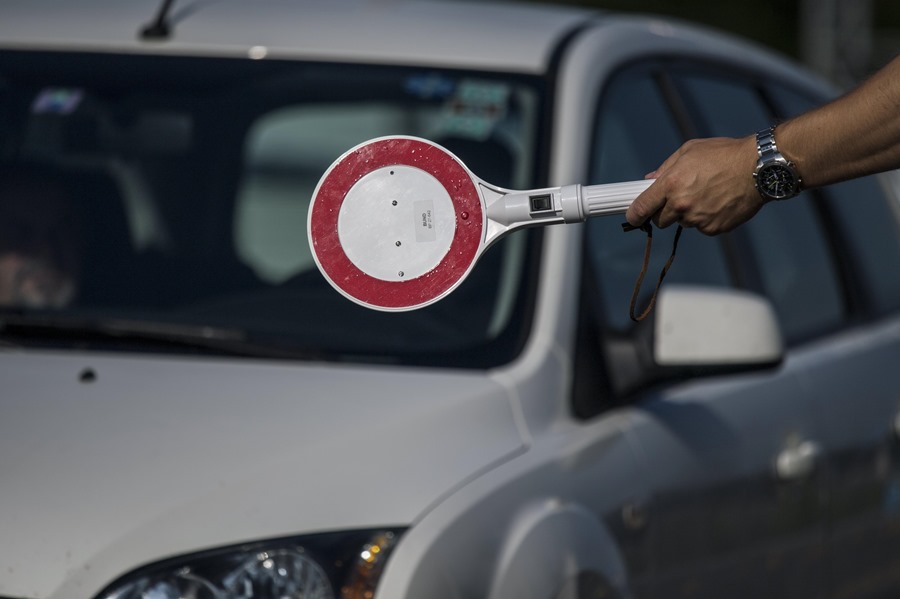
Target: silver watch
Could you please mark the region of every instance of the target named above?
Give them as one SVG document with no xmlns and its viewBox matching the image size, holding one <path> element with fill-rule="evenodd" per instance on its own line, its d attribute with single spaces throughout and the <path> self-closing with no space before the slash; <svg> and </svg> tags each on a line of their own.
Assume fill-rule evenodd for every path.
<svg viewBox="0 0 900 599">
<path fill-rule="evenodd" d="M 794 197 L 800 193 L 802 181 L 793 163 L 787 160 L 779 151 L 776 145 L 774 134 L 774 126 L 758 132 L 756 136 L 758 159 L 754 176 L 756 188 L 765 200 L 781 200 Z"/>
</svg>

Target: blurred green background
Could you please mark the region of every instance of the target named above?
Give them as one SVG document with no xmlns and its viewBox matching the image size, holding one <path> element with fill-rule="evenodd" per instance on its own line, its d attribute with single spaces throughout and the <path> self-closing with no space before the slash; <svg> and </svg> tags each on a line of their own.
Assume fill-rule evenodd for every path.
<svg viewBox="0 0 900 599">
<path fill-rule="evenodd" d="M 731 32 L 757 41 L 801 61 L 838 85 L 849 86 L 864 78 L 900 52 L 900 0 L 606 0 L 557 0 L 557 4 L 567 4 L 629 12 L 651 13 L 681 18 Z"/>
</svg>

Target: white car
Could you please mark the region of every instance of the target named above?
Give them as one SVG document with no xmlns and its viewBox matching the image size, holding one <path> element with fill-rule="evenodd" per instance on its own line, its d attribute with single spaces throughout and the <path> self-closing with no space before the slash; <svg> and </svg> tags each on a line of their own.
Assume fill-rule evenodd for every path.
<svg viewBox="0 0 900 599">
<path fill-rule="evenodd" d="M 490 249 L 463 285 L 433 306 L 406 313 L 369 311 L 338 294 L 316 270 L 306 237 L 307 208 L 318 179 L 345 150 L 379 135 L 412 135 L 446 146 L 484 180 L 510 189 L 639 180 L 689 137 L 750 134 L 830 98 L 834 90 L 788 61 L 742 40 L 669 20 L 532 4 L 320 0 L 4 0 L 0 6 L 0 526 L 0 596 L 4 599 L 461 599 L 893 597 L 900 591 L 900 241 L 895 193 L 886 177 L 852 181 L 768 205 L 749 224 L 715 238 L 686 230 L 652 316 L 635 326 L 627 308 L 647 237 L 623 232 L 618 216 L 518 231 Z M 673 229 L 656 231 L 648 288 L 671 250 Z"/>
</svg>

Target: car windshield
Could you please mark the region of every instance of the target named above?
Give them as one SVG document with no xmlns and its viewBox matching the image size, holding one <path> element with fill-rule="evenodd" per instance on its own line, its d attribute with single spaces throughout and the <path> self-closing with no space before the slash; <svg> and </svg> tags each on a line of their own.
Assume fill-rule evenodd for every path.
<svg viewBox="0 0 900 599">
<path fill-rule="evenodd" d="M 235 354 L 483 367 L 508 361 L 522 345 L 530 317 L 540 231 L 518 231 L 490 249 L 455 293 L 429 307 L 408 313 L 383 313 L 357 306 L 330 287 L 314 265 L 306 235 L 307 208 L 317 181 L 332 162 L 352 146 L 380 135 L 414 135 L 430 139 L 454 151 L 480 178 L 507 188 L 536 187 L 538 129 L 542 95 L 539 78 L 443 70 L 242 59 L 0 51 L 0 333 L 6 343 L 148 351 L 224 351 Z"/>
</svg>

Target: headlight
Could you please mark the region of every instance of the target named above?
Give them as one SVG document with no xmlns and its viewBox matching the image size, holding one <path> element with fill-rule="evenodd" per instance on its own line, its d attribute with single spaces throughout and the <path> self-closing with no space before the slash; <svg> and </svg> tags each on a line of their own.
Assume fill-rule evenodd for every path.
<svg viewBox="0 0 900 599">
<path fill-rule="evenodd" d="M 371 599 L 387 560 L 402 531 L 398 529 L 321 534 L 249 544 L 179 557 L 150 565 L 121 578 L 96 599 Z"/>
</svg>

